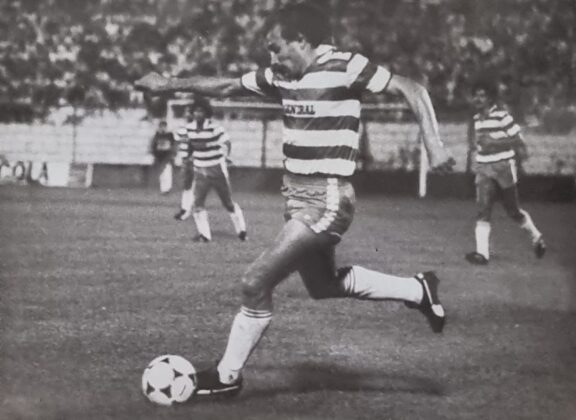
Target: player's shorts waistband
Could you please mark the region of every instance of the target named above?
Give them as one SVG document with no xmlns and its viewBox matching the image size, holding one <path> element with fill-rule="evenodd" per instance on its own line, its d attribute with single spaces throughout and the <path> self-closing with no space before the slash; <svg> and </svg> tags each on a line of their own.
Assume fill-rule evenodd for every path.
<svg viewBox="0 0 576 420">
<path fill-rule="evenodd" d="M 512 150 L 487 155 L 477 154 L 475 159 L 477 163 L 493 163 L 507 160 L 515 158 L 515 152 Z"/>
<path fill-rule="evenodd" d="M 285 184 L 299 184 L 321 186 L 326 185 L 327 182 L 336 183 L 342 185 L 350 182 L 351 177 L 333 175 L 323 174 L 312 174 L 308 175 L 296 174 L 289 172 L 285 172 L 283 179 Z"/>
<path fill-rule="evenodd" d="M 218 167 L 220 166 L 226 162 L 224 158 L 220 158 L 222 159 L 215 160 L 203 161 L 196 159 L 193 160 L 193 164 L 195 168 L 207 168 Z"/>
</svg>

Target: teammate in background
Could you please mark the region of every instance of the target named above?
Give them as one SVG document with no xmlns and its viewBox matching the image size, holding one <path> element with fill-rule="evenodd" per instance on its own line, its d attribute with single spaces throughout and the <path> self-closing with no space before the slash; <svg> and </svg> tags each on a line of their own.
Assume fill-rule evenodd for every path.
<svg viewBox="0 0 576 420">
<path fill-rule="evenodd" d="M 467 172 L 471 169 L 473 157 L 475 162 L 476 199 L 479 206 L 475 228 L 476 251 L 465 254 L 466 261 L 480 266 L 488 264 L 490 256 L 489 247 L 492 208 L 499 194 L 506 212 L 530 237 L 536 257 L 541 259 L 547 250 L 542 235 L 535 225 L 530 215 L 519 206 L 517 184 L 517 170 L 527 156 L 525 143 L 520 129 L 506 108 L 497 103 L 497 86 L 487 82 L 479 82 L 473 88 L 472 104 L 476 112 L 470 121 L 468 133 L 469 150 L 467 164 Z"/>
<path fill-rule="evenodd" d="M 149 151 L 154 157 L 154 168 L 157 170 L 159 183 L 160 192 L 163 194 L 167 194 L 171 191 L 173 183 L 173 170 L 174 158 L 176 150 L 176 142 L 173 133 L 167 130 L 167 125 L 166 121 L 160 121 L 158 128 L 152 139 L 149 146 Z"/>
<path fill-rule="evenodd" d="M 298 271 L 311 297 L 315 299 L 348 298 L 379 301 L 386 300 L 402 300 L 410 307 L 420 310 L 436 333 L 442 332 L 445 322 L 445 313 L 438 296 L 439 279 L 432 271 L 405 277 L 386 274 L 356 265 L 337 269 L 335 263 L 335 247 L 352 222 L 356 197 L 349 177 L 355 172 L 358 150 L 362 92 L 380 93 L 385 91 L 403 94 L 418 120 L 432 166 L 448 171 L 454 163 L 440 140 L 435 113 L 427 91 L 420 85 L 371 62 L 362 55 L 339 50 L 331 44 L 331 30 L 328 17 L 315 7 L 299 4 L 285 7 L 270 19 L 266 37 L 267 47 L 271 55 L 271 66 L 247 73 L 240 78 L 194 77 L 183 79 L 166 79 L 154 72 L 135 82 L 138 88 L 156 92 L 189 91 L 212 96 L 227 96 L 250 92 L 275 98 L 283 104 L 285 172 L 282 190 L 285 200 L 285 224 L 271 244 L 250 266 L 242 278 L 242 305 L 232 324 L 227 346 L 217 366 L 198 373 L 197 395 L 235 395 L 242 387 L 242 369 L 270 323 L 272 316 L 272 295 L 275 287 L 291 273 Z"/>
<path fill-rule="evenodd" d="M 239 205 L 232 200 L 231 189 L 227 164 L 231 147 L 230 138 L 223 128 L 211 121 L 212 109 L 210 104 L 206 99 L 198 97 L 188 109 L 188 124 L 177 131 L 176 135 L 180 145 L 179 153 L 184 154 L 184 190 L 182 194 L 181 209 L 174 217 L 178 220 L 187 220 L 192 213 L 198 233 L 194 240 L 198 242 L 209 242 L 212 238 L 208 215 L 205 206 L 207 196 L 211 189 L 215 189 L 224 207 L 228 211 L 236 232 L 240 240 L 245 241 L 247 237 L 246 225 L 242 210 Z"/>
</svg>

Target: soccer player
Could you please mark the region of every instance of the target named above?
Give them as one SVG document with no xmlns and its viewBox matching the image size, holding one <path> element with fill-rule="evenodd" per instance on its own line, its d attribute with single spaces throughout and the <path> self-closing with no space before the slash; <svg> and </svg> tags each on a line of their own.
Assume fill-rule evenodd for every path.
<svg viewBox="0 0 576 420">
<path fill-rule="evenodd" d="M 529 235 L 536 258 L 542 258 L 547 250 L 542 234 L 535 225 L 529 213 L 519 206 L 517 183 L 517 169 L 526 157 L 526 147 L 520 128 L 505 107 L 499 105 L 496 85 L 486 81 L 481 81 L 474 85 L 472 92 L 472 104 L 476 112 L 471 119 L 468 132 L 469 154 L 468 152 L 467 171 L 472 165 L 472 156 L 475 161 L 475 172 L 476 196 L 478 211 L 475 229 L 476 251 L 465 254 L 466 261 L 479 266 L 488 264 L 490 256 L 489 247 L 492 208 L 499 194 L 507 214 Z"/>
<path fill-rule="evenodd" d="M 166 79 L 157 74 L 149 74 L 135 83 L 137 87 L 155 92 L 183 90 L 216 96 L 228 96 L 240 93 L 250 92 L 275 98 L 283 104 L 284 127 L 283 144 L 285 172 L 282 189 L 285 200 L 285 224 L 267 249 L 249 266 L 242 279 L 242 305 L 232 324 L 227 346 L 218 365 L 199 373 L 197 395 L 236 394 L 241 388 L 243 367 L 270 323 L 272 316 L 272 295 L 275 287 L 294 271 L 299 273 L 310 296 L 315 299 L 348 298 L 379 301 L 386 300 L 399 300 L 422 312 L 435 334 L 443 331 L 446 316 L 438 295 L 439 278 L 431 271 L 406 277 L 386 274 L 355 265 L 337 269 L 335 265 L 335 247 L 352 222 L 355 205 L 355 194 L 349 177 L 355 172 L 358 149 L 362 92 L 398 92 L 404 95 L 419 122 L 432 167 L 450 169 L 454 162 L 440 140 L 435 113 L 427 91 L 420 85 L 371 62 L 362 55 L 339 50 L 330 44 L 331 30 L 328 17 L 315 7 L 299 4 L 286 6 L 269 19 L 266 40 L 271 57 L 271 66 L 247 73 L 239 79 L 194 77 L 183 79 Z"/>
<path fill-rule="evenodd" d="M 243 212 L 239 205 L 232 200 L 231 189 L 227 165 L 227 161 L 231 148 L 230 138 L 223 128 L 212 121 L 212 108 L 209 102 L 205 98 L 197 97 L 188 109 L 189 115 L 189 123 L 177 131 L 177 137 L 181 145 L 180 152 L 186 154 L 184 160 L 184 190 L 182 194 L 181 209 L 174 217 L 178 220 L 187 220 L 192 213 L 198 233 L 193 241 L 200 242 L 209 242 L 212 238 L 208 215 L 204 205 L 209 191 L 215 189 L 224 207 L 228 211 L 239 239 L 243 241 L 247 240 L 247 230 Z"/>
<path fill-rule="evenodd" d="M 173 182 L 173 162 L 176 149 L 176 142 L 173 133 L 167 130 L 167 125 L 166 121 L 160 121 L 158 128 L 151 141 L 149 146 L 150 152 L 154 157 L 154 166 L 158 172 L 159 186 L 161 194 L 167 194 L 171 191 Z"/>
</svg>

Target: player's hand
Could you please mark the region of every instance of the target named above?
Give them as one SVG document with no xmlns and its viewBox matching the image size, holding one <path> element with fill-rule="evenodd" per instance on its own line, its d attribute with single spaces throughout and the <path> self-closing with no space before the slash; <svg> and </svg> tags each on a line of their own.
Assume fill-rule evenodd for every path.
<svg viewBox="0 0 576 420">
<path fill-rule="evenodd" d="M 456 163 L 456 162 L 453 157 L 448 157 L 448 158 L 439 164 L 433 167 L 432 170 L 434 173 L 443 174 L 447 174 L 453 172 L 453 168 Z"/>
<path fill-rule="evenodd" d="M 167 90 L 168 83 L 168 79 L 155 72 L 151 72 L 153 73 L 149 73 L 140 79 L 134 82 L 135 88 L 141 90 L 152 92 L 162 92 Z"/>
</svg>

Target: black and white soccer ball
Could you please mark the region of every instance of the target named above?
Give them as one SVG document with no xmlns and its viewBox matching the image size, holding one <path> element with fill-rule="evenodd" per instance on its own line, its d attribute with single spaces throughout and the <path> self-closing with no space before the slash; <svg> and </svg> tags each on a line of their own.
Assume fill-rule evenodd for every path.
<svg viewBox="0 0 576 420">
<path fill-rule="evenodd" d="M 182 357 L 177 355 L 162 355 L 151 361 L 144 371 L 142 377 L 142 389 L 145 396 L 153 403 L 165 406 L 169 406 L 175 403 L 182 403 L 187 401 L 193 394 L 196 388 L 196 371 L 193 365 L 189 361 Z"/>
</svg>

